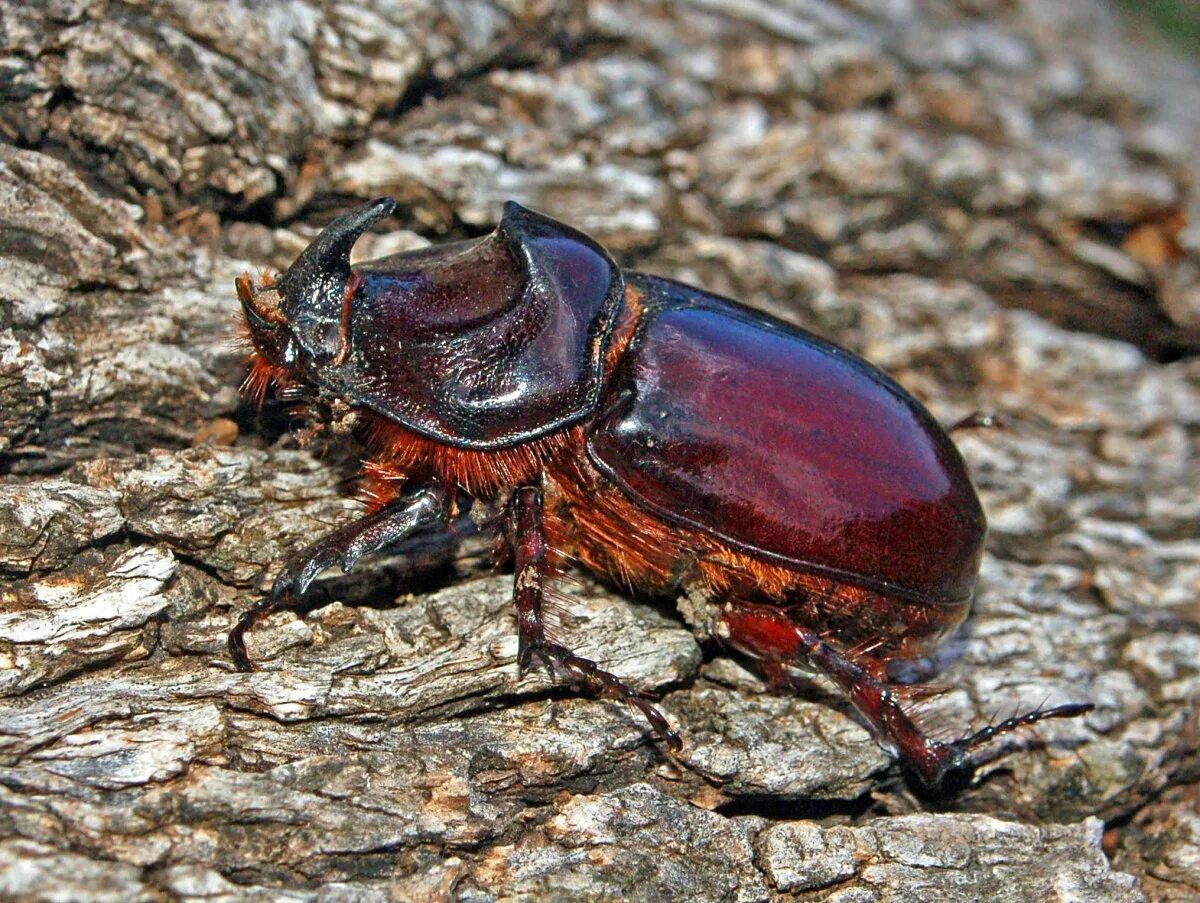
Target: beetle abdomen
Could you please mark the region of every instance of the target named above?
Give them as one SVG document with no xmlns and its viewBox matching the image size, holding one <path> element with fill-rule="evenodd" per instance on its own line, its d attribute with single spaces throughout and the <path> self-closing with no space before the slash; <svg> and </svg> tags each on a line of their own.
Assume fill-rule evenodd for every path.
<svg viewBox="0 0 1200 903">
<path fill-rule="evenodd" d="M 666 521 L 700 530 L 751 554 L 885 593 L 927 602 L 957 603 L 969 598 L 978 569 L 986 525 L 963 461 L 947 435 L 918 402 L 875 367 L 817 337 L 713 295 L 640 275 L 649 295 L 669 298 L 663 307 L 650 311 L 608 394 L 609 412 L 590 433 L 588 455 L 634 502 Z"/>
</svg>

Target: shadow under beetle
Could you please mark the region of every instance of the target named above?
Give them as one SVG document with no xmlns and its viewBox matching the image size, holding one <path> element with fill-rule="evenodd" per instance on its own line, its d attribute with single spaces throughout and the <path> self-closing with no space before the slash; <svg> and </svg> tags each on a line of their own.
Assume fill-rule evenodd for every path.
<svg viewBox="0 0 1200 903">
<path fill-rule="evenodd" d="M 544 588 L 568 559 L 642 590 L 685 593 L 684 615 L 694 629 L 756 659 L 768 680 L 785 684 L 803 662 L 829 675 L 925 790 L 944 795 L 968 785 L 977 763 L 971 751 L 999 734 L 1048 718 L 1081 715 L 1088 704 L 1041 708 L 950 743 L 929 738 L 888 687 L 886 662 L 923 656 L 957 627 L 967 614 L 986 535 L 985 517 L 959 452 L 925 408 L 881 371 L 830 342 L 729 300 L 667 279 L 619 269 L 603 247 L 573 228 L 509 202 L 497 230 L 483 238 L 437 246 L 350 266 L 351 246 L 395 205 L 385 197 L 335 219 L 279 279 L 236 280 L 252 352 L 246 391 L 260 400 L 271 382 L 295 398 L 306 393 L 363 433 L 370 454 L 364 471 L 371 511 L 288 559 L 271 592 L 242 617 L 228 639 L 237 666 L 251 671 L 244 634 L 267 613 L 298 600 L 321 571 L 338 562 L 347 572 L 364 555 L 450 521 L 464 496 L 500 514 L 501 538 L 514 559 L 520 674 L 537 663 L 640 710 L 673 751 L 683 744 L 659 709 L 612 674 L 547 637 L 543 619 Z"/>
</svg>

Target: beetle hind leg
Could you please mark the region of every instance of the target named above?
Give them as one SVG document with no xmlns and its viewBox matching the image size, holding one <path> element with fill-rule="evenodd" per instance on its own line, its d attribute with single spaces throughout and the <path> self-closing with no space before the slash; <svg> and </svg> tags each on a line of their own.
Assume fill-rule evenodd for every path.
<svg viewBox="0 0 1200 903">
<path fill-rule="evenodd" d="M 441 489 L 425 488 L 402 498 L 366 516 L 337 529 L 289 558 L 268 595 L 262 597 L 242 615 L 228 637 L 228 648 L 238 670 L 245 672 L 256 670 L 246 648 L 245 638 L 248 631 L 275 611 L 297 606 L 310 585 L 323 570 L 340 561 L 344 571 L 349 572 L 361 557 L 407 537 L 423 528 L 444 522 L 449 508 L 447 496 Z"/>
<path fill-rule="evenodd" d="M 542 498 L 539 489 L 526 487 L 517 491 L 512 499 L 511 539 L 514 555 L 514 599 L 518 621 L 518 673 L 522 678 L 535 662 L 544 666 L 551 675 L 558 669 L 598 696 L 623 702 L 638 710 L 673 752 L 682 750 L 682 740 L 657 707 L 616 676 L 547 637 L 543 609 L 546 582 L 549 570 L 546 541 L 542 519 Z"/>
<path fill-rule="evenodd" d="M 747 603 L 734 603 L 723 610 L 717 632 L 730 645 L 765 662 L 768 673 L 778 678 L 783 666 L 803 657 L 833 680 L 872 727 L 881 743 L 895 754 L 931 796 L 949 796 L 969 786 L 981 761 L 971 753 L 999 735 L 1051 718 L 1076 717 L 1093 709 L 1091 705 L 1068 705 L 1038 709 L 991 726 L 953 742 L 931 739 L 905 710 L 896 692 L 878 675 L 839 652 L 812 630 L 797 623 L 780 610 Z"/>
</svg>

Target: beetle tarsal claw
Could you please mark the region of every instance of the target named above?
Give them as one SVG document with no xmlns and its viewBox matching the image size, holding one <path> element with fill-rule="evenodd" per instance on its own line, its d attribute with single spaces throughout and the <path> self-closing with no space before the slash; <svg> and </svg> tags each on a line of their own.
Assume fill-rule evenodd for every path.
<svg viewBox="0 0 1200 903">
<path fill-rule="evenodd" d="M 245 638 L 249 630 L 269 612 L 272 600 L 265 598 L 259 600 L 253 607 L 240 615 L 234 627 L 228 637 L 228 645 L 231 656 L 238 671 L 248 673 L 258 670 L 255 664 L 249 655 L 245 642 Z"/>
<path fill-rule="evenodd" d="M 935 796 L 952 796 L 969 786 L 974 779 L 976 770 L 995 757 L 979 754 L 979 750 L 997 737 L 1050 719 L 1079 717 L 1093 710 L 1095 705 L 1072 703 L 1046 708 L 1040 707 L 1029 712 L 1000 721 L 952 742 L 931 744 L 925 769 L 915 768 L 924 788 Z"/>
<path fill-rule="evenodd" d="M 1084 715 L 1094 710 L 1095 706 L 1089 703 L 1071 703 L 1048 708 L 1040 707 L 1027 713 L 1006 719 L 996 724 L 990 725 L 956 742 L 964 749 L 969 750 L 981 747 L 996 737 L 1049 719 L 1072 718 Z"/>
</svg>

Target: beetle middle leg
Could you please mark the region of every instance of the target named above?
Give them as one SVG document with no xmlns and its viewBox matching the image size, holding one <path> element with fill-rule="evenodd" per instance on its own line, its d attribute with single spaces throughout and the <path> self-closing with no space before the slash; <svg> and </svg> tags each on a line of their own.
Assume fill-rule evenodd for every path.
<svg viewBox="0 0 1200 903">
<path fill-rule="evenodd" d="M 595 662 L 577 655 L 565 647 L 546 638 L 543 616 L 544 586 L 548 576 L 547 547 L 543 524 L 541 491 L 533 487 L 523 487 L 515 493 L 511 503 L 510 538 L 514 554 L 514 599 L 518 620 L 518 673 L 522 678 L 536 659 L 553 675 L 557 666 L 596 695 L 621 701 L 639 710 L 657 734 L 677 753 L 682 748 L 682 740 L 658 709 L 615 675 L 600 668 Z"/>
<path fill-rule="evenodd" d="M 916 776 L 925 790 L 936 796 L 954 794 L 969 785 L 980 762 L 970 752 L 1001 734 L 1051 718 L 1076 717 L 1094 708 L 1088 703 L 1035 709 L 952 742 L 930 739 L 904 709 L 896 695 L 880 678 L 824 641 L 818 633 L 792 620 L 784 612 L 749 603 L 734 603 L 723 609 L 718 635 L 740 650 L 764 661 L 769 674 L 779 675 L 781 667 L 805 658 L 834 681 L 874 729 L 881 742 L 899 756 L 904 766 Z"/>
<path fill-rule="evenodd" d="M 404 539 L 422 529 L 445 522 L 450 507 L 447 494 L 439 488 L 423 488 L 372 513 L 337 529 L 289 558 L 273 585 L 271 592 L 242 614 L 228 638 L 230 653 L 238 669 L 245 672 L 255 670 L 245 646 L 245 634 L 255 625 L 277 610 L 297 605 L 310 585 L 323 570 L 340 561 L 344 573 L 349 572 L 361 557 Z"/>
</svg>

